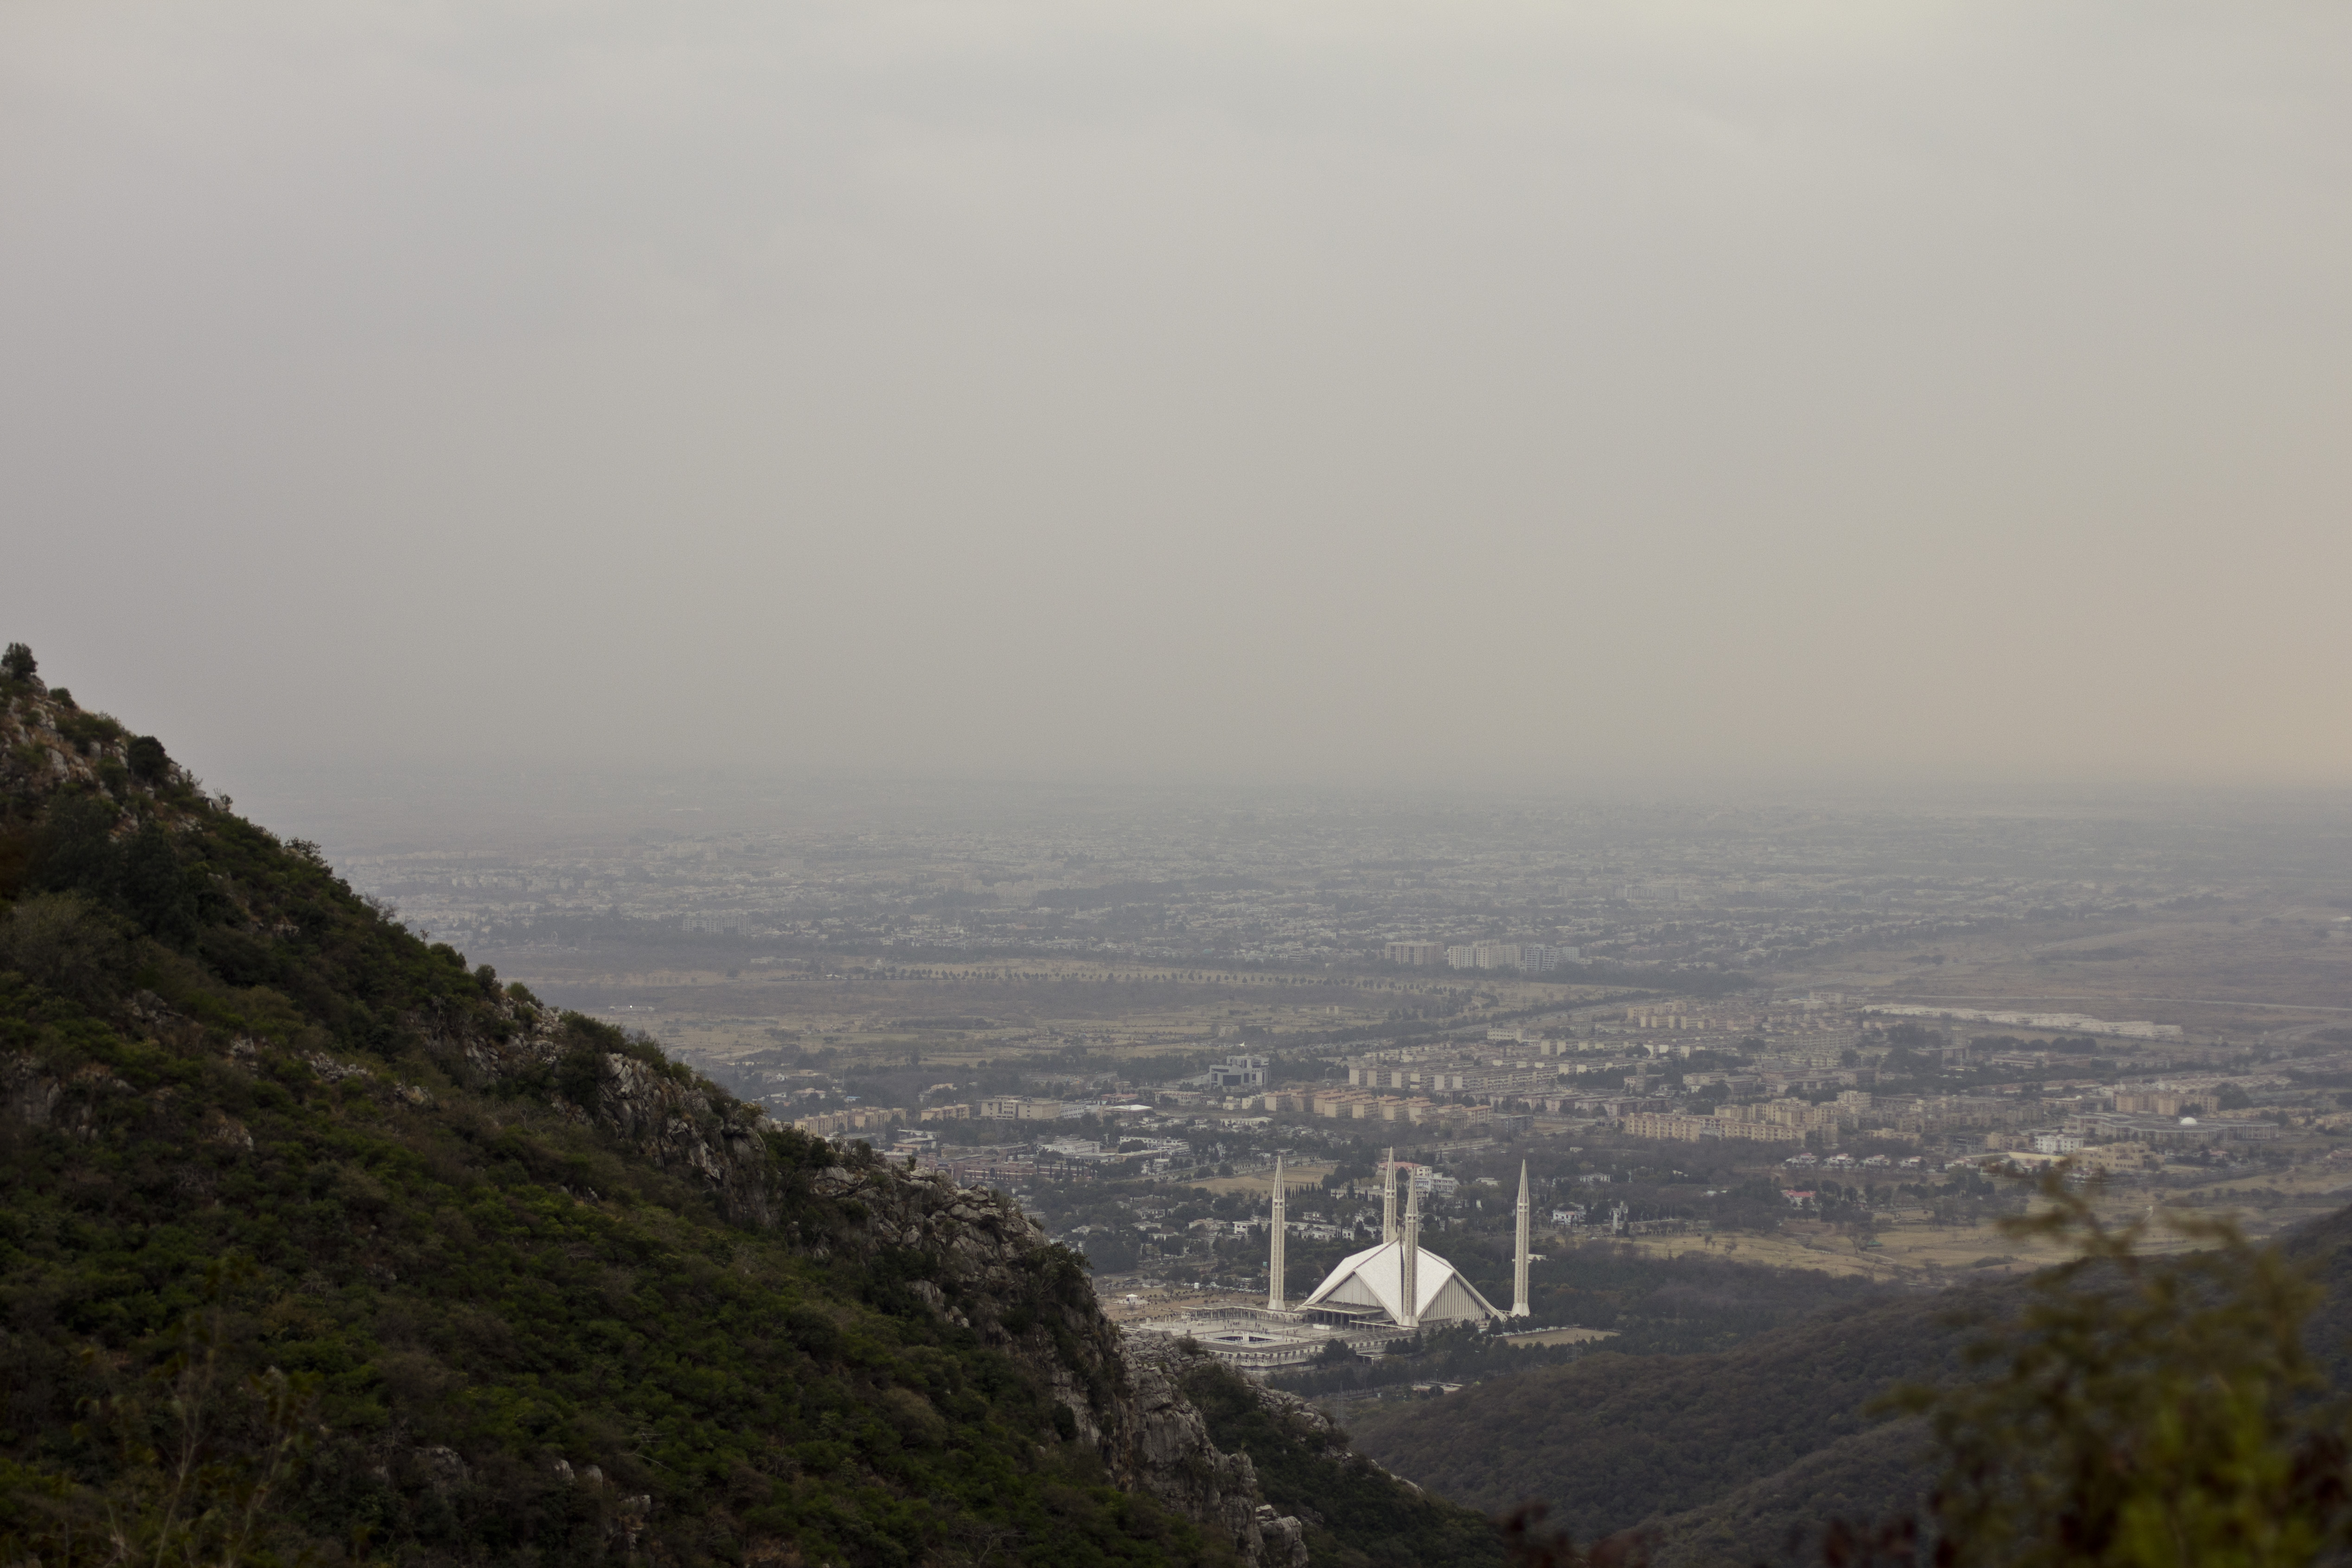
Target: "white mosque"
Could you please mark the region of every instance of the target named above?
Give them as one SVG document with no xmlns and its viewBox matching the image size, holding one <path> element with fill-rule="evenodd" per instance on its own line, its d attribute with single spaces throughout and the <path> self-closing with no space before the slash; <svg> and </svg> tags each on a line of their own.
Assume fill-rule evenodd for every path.
<svg viewBox="0 0 2352 1568">
<path fill-rule="evenodd" d="M 1403 1214 L 1399 1215 L 1394 1150 L 1382 1164 L 1383 1212 L 1381 1242 L 1344 1258 L 1311 1293 L 1293 1307 L 1285 1297 L 1286 1190 L 1278 1156 L 1273 1185 L 1268 1300 L 1265 1308 L 1227 1309 L 1136 1325 L 1137 1332 L 1187 1335 L 1224 1359 L 1244 1368 L 1271 1368 L 1310 1361 L 1335 1337 L 1363 1352 L 1412 1335 L 1425 1326 L 1468 1322 L 1492 1325 L 1529 1315 L 1530 1198 L 1527 1166 L 1523 1161 L 1516 1218 L 1513 1306 L 1507 1314 L 1499 1310 L 1445 1259 L 1422 1247 L 1419 1187 L 1408 1184 Z"/>
</svg>

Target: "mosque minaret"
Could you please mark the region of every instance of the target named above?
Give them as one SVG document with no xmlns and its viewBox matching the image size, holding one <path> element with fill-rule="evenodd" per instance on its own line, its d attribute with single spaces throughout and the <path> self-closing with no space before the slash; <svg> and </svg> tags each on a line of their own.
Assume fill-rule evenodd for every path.
<svg viewBox="0 0 2352 1568">
<path fill-rule="evenodd" d="M 1382 1165 L 1383 1205 L 1381 1240 L 1384 1245 L 1397 1241 L 1397 1224 L 1394 1150 L 1391 1146 Z"/>
<path fill-rule="evenodd" d="M 1419 1270 L 1420 1186 L 1415 1183 L 1409 1184 L 1401 1253 L 1402 1272 L 1400 1325 L 1409 1330 L 1417 1329 L 1420 1323 Z"/>
<path fill-rule="evenodd" d="M 1277 1153 L 1276 1161 L 1272 1201 L 1268 1310 L 1278 1313 L 1286 1310 L 1285 1294 L 1286 1194 L 1284 1182 L 1282 1156 Z M 1524 1241 L 1525 1222 L 1523 1203 L 1521 1227 Z"/>
<path fill-rule="evenodd" d="M 1514 1262 L 1514 1302 L 1509 1315 L 1514 1318 L 1524 1318 L 1531 1315 L 1529 1294 L 1530 1236 L 1531 1208 L 1528 1163 L 1523 1159 L 1520 1183 L 1517 1204 Z M 1276 1258 L 1281 1256 L 1277 1240 Z"/>
</svg>

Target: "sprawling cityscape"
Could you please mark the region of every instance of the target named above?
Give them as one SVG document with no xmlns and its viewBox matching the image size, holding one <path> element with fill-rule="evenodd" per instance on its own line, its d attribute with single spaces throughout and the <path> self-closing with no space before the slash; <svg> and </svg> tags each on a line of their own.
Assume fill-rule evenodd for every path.
<svg viewBox="0 0 2352 1568">
<path fill-rule="evenodd" d="M 1990 1227 L 2023 1200 L 2011 1177 L 2063 1160 L 2105 1179 L 2111 1201 L 2226 1210 L 2265 1232 L 2324 1210 L 2352 1178 L 2352 888 L 2340 842 L 2277 814 L 2167 809 L 1442 805 L 1323 800 L 1205 804 L 1089 798 L 1043 819 L 760 830 L 754 806 L 723 797 L 719 832 L 677 826 L 677 805 L 569 840 L 485 832 L 460 845 L 345 844 L 337 855 L 356 886 L 560 1003 L 648 1034 L 782 1124 L 1009 1193 L 1092 1262 L 1115 1316 L 1164 1325 L 1172 1310 L 1236 1312 L 1382 1238 L 1373 1182 L 1393 1159 L 1476 1288 L 1507 1296 L 1498 1189 L 1528 1172 L 1543 1237 L 1531 1331 L 1600 1332 L 1556 1287 L 1573 1248 L 1600 1242 L 1674 1255 L 1695 1246 L 1897 1282 L 2032 1267 Z M 1267 1279 L 1275 1163 L 1286 1160 L 1291 1280 Z"/>
</svg>

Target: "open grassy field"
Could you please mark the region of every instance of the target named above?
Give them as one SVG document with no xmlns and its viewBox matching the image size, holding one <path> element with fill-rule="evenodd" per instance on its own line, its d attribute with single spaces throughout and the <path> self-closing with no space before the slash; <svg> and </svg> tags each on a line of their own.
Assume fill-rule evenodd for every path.
<svg viewBox="0 0 2352 1568">
<path fill-rule="evenodd" d="M 554 1003 L 652 1034 L 686 1050 L 724 1058 L 790 1041 L 833 1047 L 845 1062 L 908 1058 L 953 1068 L 1031 1059 L 1082 1044 L 1091 1056 L 1139 1058 L 1239 1049 L 1244 1037 L 1278 1043 L 1388 1023 L 1397 1015 L 1420 1015 L 1432 1026 L 1475 1026 L 1486 1018 L 1541 1008 L 1567 1009 L 1625 992 L 1500 978 L 1277 973 L 1032 960 L 895 969 L 861 960 L 824 974 L 800 969 L 602 971 L 582 961 L 534 955 L 499 967 Z"/>
<path fill-rule="evenodd" d="M 2258 896 L 2231 901 L 2225 908 L 2127 920 L 2053 921 L 1946 936 L 1921 946 L 1900 945 L 1852 955 L 1804 976 L 1805 981 L 1885 1000 L 1990 1008 L 2044 1007 L 2113 1018 L 2143 1018 L 2182 1025 L 2196 1037 L 2225 1037 L 2240 1042 L 2329 1026 L 2352 1026 L 2352 926 L 2340 907 L 2297 899 Z"/>
<path fill-rule="evenodd" d="M 1239 1173 L 1232 1177 L 1192 1181 L 1182 1184 L 1186 1187 L 1206 1191 L 1213 1194 L 1241 1193 L 1269 1198 L 1273 1188 L 1273 1173 L 1270 1167 L 1263 1170 Z M 1311 1162 L 1286 1163 L 1283 1174 L 1285 1190 L 1292 1192 L 1316 1189 L 1336 1167 L 1329 1162 Z"/>
<path fill-rule="evenodd" d="M 1791 1216 L 1774 1231 L 1628 1237 L 1554 1236 L 1554 1246 L 1628 1245 L 1664 1258 L 1692 1253 L 1776 1267 L 1801 1268 L 1891 1281 L 1948 1283 L 1959 1278 L 2024 1272 L 2062 1260 L 2069 1254 L 2060 1247 L 2006 1237 L 1990 1221 L 1972 1227 L 1912 1223 L 1879 1226 L 1870 1237 L 1877 1247 L 1858 1246 L 1854 1237 L 1824 1222 Z M 2269 1236 L 2295 1223 L 2334 1212 L 2352 1195 L 2352 1172 L 2315 1162 L 2286 1172 L 2264 1172 L 2218 1182 L 2210 1186 L 2158 1195 L 2139 1188 L 2116 1189 L 2095 1201 L 2104 1218 L 2114 1224 L 2153 1217 L 2147 1249 L 2158 1253 L 2187 1249 L 2194 1244 L 2166 1222 L 2200 1215 L 2230 1218 L 2253 1237 Z"/>
</svg>

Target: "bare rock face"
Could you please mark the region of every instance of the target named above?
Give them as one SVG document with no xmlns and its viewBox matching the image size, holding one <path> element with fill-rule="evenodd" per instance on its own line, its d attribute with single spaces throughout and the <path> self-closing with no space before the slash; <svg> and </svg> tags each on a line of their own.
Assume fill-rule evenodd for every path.
<svg viewBox="0 0 2352 1568">
<path fill-rule="evenodd" d="M 64 1094 L 63 1083 L 42 1073 L 38 1061 L 29 1054 L 12 1054 L 0 1060 L 0 1110 L 10 1120 L 29 1127 L 48 1126 Z"/>
<path fill-rule="evenodd" d="M 1134 1415 L 1129 1426 L 1129 1450 L 1122 1456 L 1125 1484 L 1149 1493 L 1181 1514 L 1217 1527 L 1233 1538 L 1250 1561 L 1275 1568 L 1304 1568 L 1307 1556 L 1300 1521 L 1280 1516 L 1262 1500 L 1253 1465 L 1247 1455 L 1221 1453 L 1210 1439 L 1203 1418 L 1178 1389 L 1176 1369 L 1164 1358 L 1139 1358 L 1132 1362 Z"/>
<path fill-rule="evenodd" d="M 771 1125 L 757 1106 L 715 1100 L 699 1083 L 620 1051 L 600 1051 L 587 1066 L 594 1089 L 590 1103 L 564 1101 L 573 1115 L 632 1143 L 663 1170 L 704 1185 L 730 1221 L 763 1228 L 775 1227 L 782 1215 L 761 1134 Z M 562 1064 L 568 1050 L 558 1022 L 539 1008 L 500 998 L 496 1005 L 513 1026 L 506 1039 L 436 1037 L 435 1044 L 488 1079 L 553 1071 Z"/>
<path fill-rule="evenodd" d="M 0 1056 L 0 1117 L 32 1128 L 50 1128 L 80 1142 L 95 1140 L 106 1101 L 133 1096 L 131 1084 L 100 1068 L 88 1068 L 62 1078 L 46 1072 L 37 1058 L 28 1052 Z"/>
</svg>

